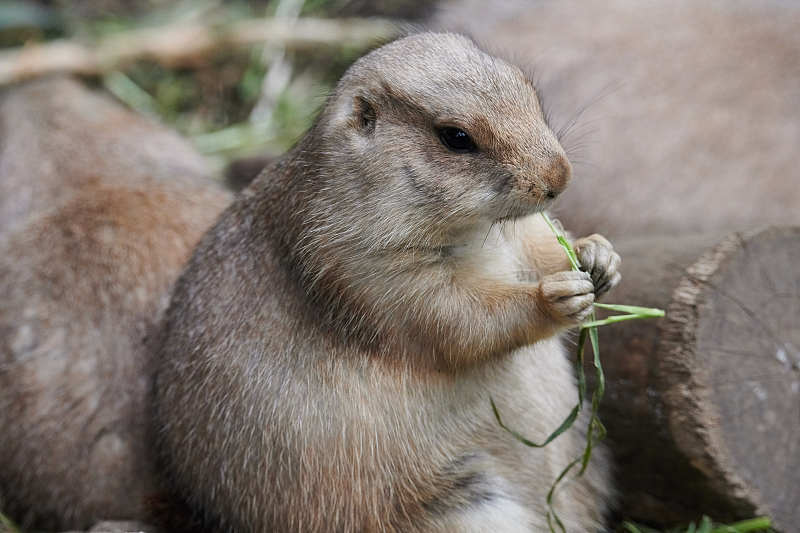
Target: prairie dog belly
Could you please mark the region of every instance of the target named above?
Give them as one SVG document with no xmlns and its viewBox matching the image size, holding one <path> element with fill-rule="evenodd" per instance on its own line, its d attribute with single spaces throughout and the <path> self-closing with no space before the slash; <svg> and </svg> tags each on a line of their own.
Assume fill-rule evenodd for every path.
<svg viewBox="0 0 800 533">
<path fill-rule="evenodd" d="M 499 426 L 489 404 L 489 396 L 493 399 L 505 424 L 535 442 L 543 442 L 563 421 L 577 402 L 577 386 L 571 363 L 561 339 L 553 338 L 517 350 L 510 354 L 506 363 L 495 373 L 478 372 L 472 386 L 482 389 L 473 413 L 480 413 L 480 421 L 470 440 L 482 444 L 481 449 L 489 457 L 486 472 L 491 472 L 498 486 L 509 487 L 509 491 L 530 515 L 524 531 L 546 531 L 547 493 L 562 470 L 582 453 L 585 445 L 589 405 L 584 405 L 583 412 L 571 428 L 543 448 L 533 448 L 524 445 Z M 603 446 L 595 446 L 589 467 L 583 476 L 577 477 L 577 467 L 560 483 L 555 499 L 555 510 L 569 531 L 590 531 L 602 529 L 603 517 L 598 511 L 613 497 L 610 493 L 609 457 Z M 487 508 L 486 520 L 498 508 L 504 508 L 506 501 L 500 498 L 496 507 Z M 505 531 L 500 520 L 496 530 Z M 509 510 L 509 516 L 518 516 Z M 465 427 L 470 421 L 464 420 Z"/>
</svg>

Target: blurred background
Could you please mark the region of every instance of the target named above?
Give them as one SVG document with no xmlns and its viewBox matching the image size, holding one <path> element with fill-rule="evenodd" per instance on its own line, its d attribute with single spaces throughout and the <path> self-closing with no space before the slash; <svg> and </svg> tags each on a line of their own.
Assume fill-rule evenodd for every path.
<svg viewBox="0 0 800 533">
<path fill-rule="evenodd" d="M 370 46 L 391 37 L 397 29 L 369 19 L 378 17 L 417 22 L 431 13 L 436 3 L 405 0 L 370 1 L 362 0 L 95 0 L 59 1 L 13 0 L 0 2 L 0 78 L 6 83 L 57 70 L 68 70 L 83 77 L 87 83 L 103 86 L 135 111 L 151 115 L 187 136 L 218 170 L 223 168 L 231 159 L 254 154 L 279 154 L 289 147 L 308 126 L 316 110 L 343 71 Z M 219 34 L 238 32 L 242 24 L 268 17 L 277 17 L 287 29 L 297 17 L 325 18 L 332 24 L 321 29 L 334 32 L 332 36 L 321 35 L 322 44 L 266 42 L 260 37 L 242 40 L 220 38 Z M 116 58 L 104 64 L 85 66 L 82 55 L 56 47 L 65 42 L 77 44 L 102 55 L 107 51 Z M 214 35 L 211 46 L 198 46 L 183 30 L 202 28 Z M 32 62 L 43 69 L 30 71 L 30 56 L 19 59 L 19 52 L 30 50 L 41 44 L 48 44 Z M 367 19 L 356 23 L 364 37 L 349 38 L 353 33 L 343 20 L 352 18 Z M 154 34 L 160 46 L 150 46 Z"/>
</svg>

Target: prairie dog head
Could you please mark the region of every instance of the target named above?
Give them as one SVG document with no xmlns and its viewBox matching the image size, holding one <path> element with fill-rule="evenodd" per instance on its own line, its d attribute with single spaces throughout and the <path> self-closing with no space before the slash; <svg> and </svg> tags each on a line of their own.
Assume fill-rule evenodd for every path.
<svg viewBox="0 0 800 533">
<path fill-rule="evenodd" d="M 517 67 L 483 52 L 470 40 L 460 35 L 423 33 L 395 41 L 361 58 L 347 71 L 317 122 L 314 150 L 339 181 L 335 186 L 340 199 L 345 186 L 348 198 L 360 207 L 359 214 L 372 220 L 371 228 L 381 233 L 378 240 L 403 245 L 442 245 L 453 236 L 486 223 L 528 215 L 544 208 L 565 188 L 572 171 L 562 147 L 546 123 L 534 86 Z M 341 204 L 338 215 L 345 217 L 349 206 Z"/>
</svg>

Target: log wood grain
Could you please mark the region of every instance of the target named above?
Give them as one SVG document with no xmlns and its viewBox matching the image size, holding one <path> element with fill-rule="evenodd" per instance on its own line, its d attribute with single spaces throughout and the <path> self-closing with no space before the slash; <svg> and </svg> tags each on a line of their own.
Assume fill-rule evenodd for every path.
<svg viewBox="0 0 800 533">
<path fill-rule="evenodd" d="M 601 353 L 607 377 L 607 395 L 601 413 L 608 430 L 617 461 L 619 486 L 623 495 L 622 514 L 652 524 L 671 525 L 709 514 L 722 521 L 764 514 L 771 516 L 780 531 L 792 531 L 800 516 L 800 398 L 800 283 L 793 273 L 800 257 L 800 227 L 772 227 L 752 233 L 734 233 L 722 238 L 715 234 L 639 238 L 619 242 L 626 280 L 607 297 L 610 301 L 665 308 L 668 315 L 661 321 L 631 321 L 601 329 Z"/>
</svg>

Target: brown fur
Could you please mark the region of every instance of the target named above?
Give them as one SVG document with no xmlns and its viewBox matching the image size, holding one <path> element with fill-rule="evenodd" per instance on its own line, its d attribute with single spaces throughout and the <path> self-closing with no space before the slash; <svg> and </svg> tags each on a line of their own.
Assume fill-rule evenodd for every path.
<svg viewBox="0 0 800 533">
<path fill-rule="evenodd" d="M 151 366 L 146 341 L 167 303 L 170 287 L 196 242 L 228 202 L 228 194 L 191 172 L 168 179 L 170 170 L 201 169 L 203 160 L 176 136 L 66 79 L 53 79 L 18 87 L 5 96 L 0 119 L 16 128 L 5 129 L 0 182 L 11 197 L 4 197 L 5 215 L 12 218 L 29 214 L 0 240 L 0 478 L 0 509 L 27 528 L 85 528 L 100 519 L 141 518 L 145 512 L 145 500 L 162 490 L 154 466 L 154 452 L 146 411 Z M 36 114 L 17 116 L 18 108 L 9 108 L 11 101 Z M 18 194 L 22 198 L 19 211 L 10 208 Z M 50 109 L 52 101 L 64 104 Z"/>
<path fill-rule="evenodd" d="M 232 161 L 226 168 L 224 173 L 226 185 L 236 192 L 240 191 L 252 182 L 262 170 L 276 161 L 276 157 L 268 155 L 259 155 L 239 159 Z"/>
<path fill-rule="evenodd" d="M 33 81 L 0 93 L 0 216 L 0 237 L 11 232 L 15 225 L 24 223 L 30 216 L 55 207 L 86 187 L 158 183 L 164 182 L 194 184 L 208 180 L 206 166 L 201 156 L 176 134 L 126 109 L 107 96 L 98 92 L 88 93 L 86 89 L 70 79 L 56 77 Z"/>
<path fill-rule="evenodd" d="M 571 272 L 561 249 L 537 213 L 567 184 L 570 170 L 562 149 L 544 121 L 534 88 L 518 69 L 481 52 L 466 38 L 446 34 L 422 34 L 394 42 L 360 59 L 344 76 L 312 129 L 294 149 L 247 187 L 202 241 L 179 281 L 164 323 L 155 393 L 163 457 L 177 489 L 213 524 L 236 531 L 545 531 L 545 494 L 561 469 L 581 452 L 586 419 L 545 449 L 529 449 L 499 429 L 488 401 L 493 396 L 508 423 L 540 441 L 565 418 L 578 395 L 570 364 L 557 334 L 587 316 L 596 287 L 615 285 L 619 258 L 600 236 L 578 241 L 583 262 L 592 275 Z M 610 492 L 605 452 L 600 446 L 585 477 L 568 481 L 555 500 L 569 531 L 591 531 L 600 527 Z M 442 145 L 435 130 L 452 125 L 470 132 L 480 150 L 456 155 Z"/>
</svg>

